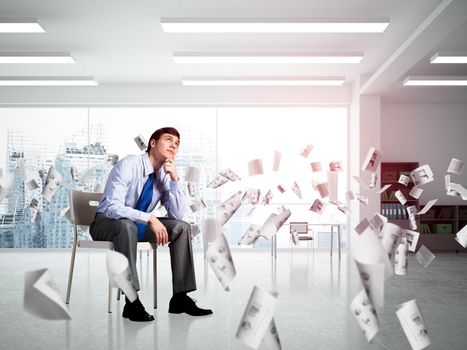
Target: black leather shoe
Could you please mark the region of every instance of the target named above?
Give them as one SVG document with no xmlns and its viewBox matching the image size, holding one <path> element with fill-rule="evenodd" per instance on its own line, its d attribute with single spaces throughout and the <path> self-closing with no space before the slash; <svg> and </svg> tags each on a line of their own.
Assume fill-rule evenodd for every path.
<svg viewBox="0 0 467 350">
<path fill-rule="evenodd" d="M 186 295 L 182 296 L 173 296 L 170 301 L 169 308 L 168 312 L 175 314 L 186 313 L 192 316 L 204 316 L 212 314 L 212 310 L 208 309 L 203 309 L 196 306 L 195 302 L 196 301 Z"/>
<path fill-rule="evenodd" d="M 123 309 L 122 317 L 130 319 L 131 321 L 144 322 L 154 321 L 154 316 L 149 314 L 146 312 L 144 307 L 138 297 L 132 304 L 126 297 L 126 303 Z"/>
</svg>

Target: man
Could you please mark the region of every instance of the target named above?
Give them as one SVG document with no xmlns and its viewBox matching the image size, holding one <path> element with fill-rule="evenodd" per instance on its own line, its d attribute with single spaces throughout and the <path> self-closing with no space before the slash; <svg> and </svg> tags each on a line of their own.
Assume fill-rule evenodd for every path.
<svg viewBox="0 0 467 350">
<path fill-rule="evenodd" d="M 169 304 L 169 313 L 186 313 L 193 316 L 200 316 L 212 314 L 211 310 L 202 309 L 196 306 L 194 300 L 187 296 L 188 292 L 196 290 L 196 283 L 193 262 L 190 224 L 180 220 L 183 216 L 185 208 L 175 162 L 174 160 L 179 146 L 180 136 L 176 128 L 166 127 L 156 130 L 151 136 L 146 152 L 142 155 L 125 157 L 116 164 L 109 175 L 101 201 L 97 209 L 96 217 L 90 228 L 90 234 L 94 240 L 109 240 L 113 242 L 115 250 L 125 255 L 128 259 L 132 276 L 132 283 L 137 292 L 140 289 L 136 267 L 137 241 L 146 241 L 164 245 L 169 242 L 171 262 L 173 295 Z M 153 321 L 154 317 L 148 314 L 138 298 L 132 303 L 126 298 L 122 316 L 133 321 Z M 167 210 L 168 218 L 158 218 L 150 213 L 159 201 Z"/>
</svg>

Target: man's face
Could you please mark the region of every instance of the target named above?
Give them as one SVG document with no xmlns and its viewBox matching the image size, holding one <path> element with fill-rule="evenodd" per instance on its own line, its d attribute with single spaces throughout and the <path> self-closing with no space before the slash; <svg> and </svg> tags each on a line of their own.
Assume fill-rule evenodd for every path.
<svg viewBox="0 0 467 350">
<path fill-rule="evenodd" d="M 165 133 L 156 141 L 151 139 L 152 146 L 151 151 L 157 158 L 162 157 L 166 159 L 174 159 L 178 150 L 179 144 L 179 140 L 177 136 Z"/>
</svg>

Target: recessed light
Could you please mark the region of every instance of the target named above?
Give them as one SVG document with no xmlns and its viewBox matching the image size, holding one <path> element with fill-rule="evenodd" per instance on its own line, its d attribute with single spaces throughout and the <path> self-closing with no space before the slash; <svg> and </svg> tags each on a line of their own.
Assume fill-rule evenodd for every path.
<svg viewBox="0 0 467 350">
<path fill-rule="evenodd" d="M 415 77 L 417 76 L 409 77 L 404 80 L 403 85 L 406 86 L 467 86 L 467 76 L 453 76 L 449 77 L 444 76 L 440 77 L 435 76 L 433 77 Z"/>
<path fill-rule="evenodd" d="M 274 64 L 278 63 L 312 64 L 337 63 L 354 63 L 352 64 L 360 63 L 363 57 L 363 53 L 275 53 L 207 53 L 175 52 L 173 58 L 175 63 L 240 63 L 245 64 L 266 63 L 270 63 Z"/>
<path fill-rule="evenodd" d="M 0 86 L 97 86 L 98 84 L 93 77 L 0 77 Z"/>
<path fill-rule="evenodd" d="M 390 22 L 388 17 L 380 18 L 235 18 L 231 17 L 223 18 L 181 18 L 161 17 L 161 24 L 163 31 L 169 33 L 379 33 L 384 32 Z"/>
<path fill-rule="evenodd" d="M 36 18 L 0 18 L 0 33 L 45 33 L 44 28 L 38 23 Z"/>
<path fill-rule="evenodd" d="M 76 63 L 69 53 L 63 52 L 29 52 L 25 53 L 11 52 L 4 53 L 0 53 L 0 64 L 67 64 Z"/>
<path fill-rule="evenodd" d="M 343 85 L 346 77 L 182 77 L 182 84 L 186 86 L 338 86 Z"/>
<path fill-rule="evenodd" d="M 431 57 L 430 62 L 430 63 L 435 64 L 467 64 L 467 54 L 459 54 L 461 53 L 453 54 L 454 53 L 448 54 L 441 54 L 437 52 L 434 56 Z"/>
</svg>

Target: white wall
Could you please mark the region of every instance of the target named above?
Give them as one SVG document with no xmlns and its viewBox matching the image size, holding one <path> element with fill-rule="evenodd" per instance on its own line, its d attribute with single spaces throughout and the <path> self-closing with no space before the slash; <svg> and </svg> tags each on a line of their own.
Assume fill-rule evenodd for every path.
<svg viewBox="0 0 467 350">
<path fill-rule="evenodd" d="M 383 155 L 382 159 L 386 162 L 405 161 L 418 161 L 421 165 L 429 163 L 435 177 L 435 181 L 424 186 L 424 191 L 420 199 L 420 204 L 424 204 L 431 199 L 439 198 L 438 204 L 467 204 L 459 198 L 447 196 L 444 186 L 444 177 L 450 161 L 454 157 L 467 162 L 467 103 L 383 103 L 381 117 L 381 147 Z M 467 188 L 467 164 L 461 176 L 451 175 L 451 182 L 460 183 Z"/>
</svg>

